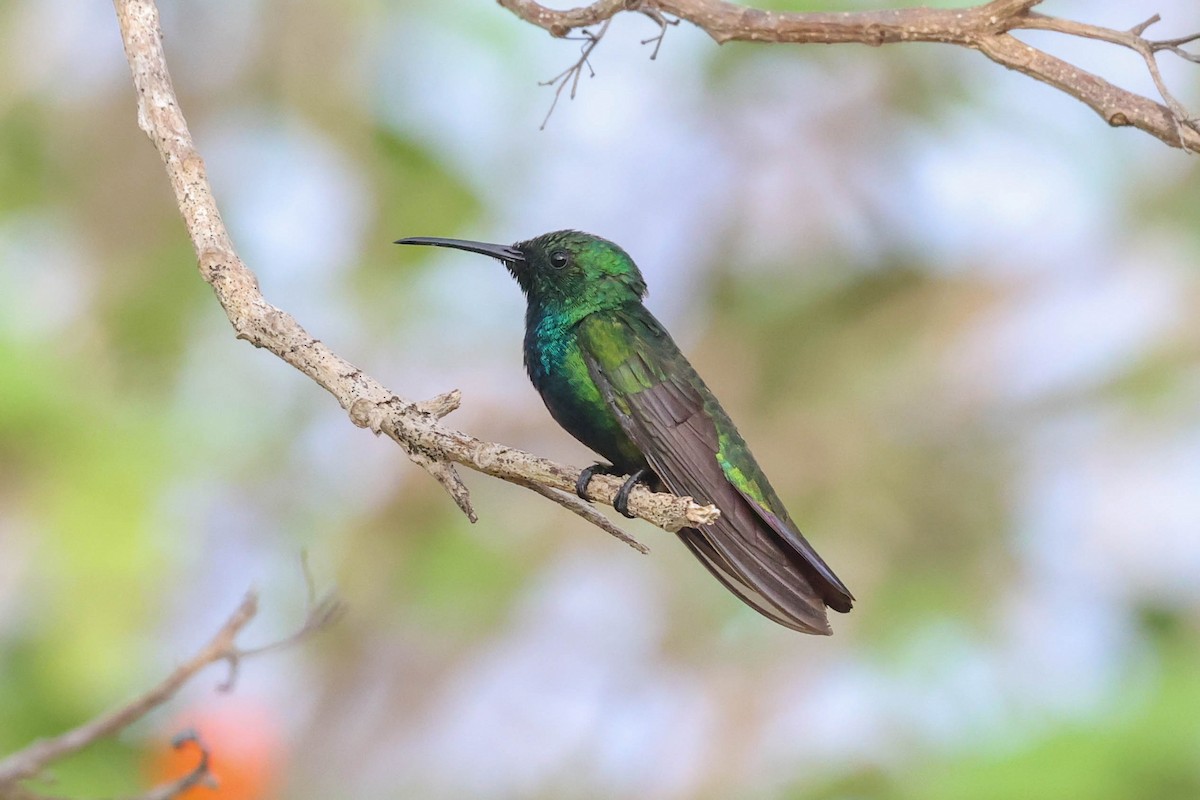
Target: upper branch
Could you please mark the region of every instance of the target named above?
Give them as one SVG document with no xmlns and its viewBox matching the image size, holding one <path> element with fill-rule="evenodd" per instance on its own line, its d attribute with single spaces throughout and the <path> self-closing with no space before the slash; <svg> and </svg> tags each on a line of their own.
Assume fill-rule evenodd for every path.
<svg viewBox="0 0 1200 800">
<path fill-rule="evenodd" d="M 804 44 L 860 43 L 874 46 L 899 42 L 932 42 L 957 45 L 977 50 L 996 62 L 1052 86 L 1087 104 L 1113 126 L 1134 126 L 1173 146 L 1200 153 L 1200 126 L 1166 88 L 1154 57 L 1164 50 L 1191 61 L 1200 61 L 1200 57 L 1181 48 L 1198 37 L 1194 35 L 1159 41 L 1145 39 L 1142 34 L 1157 17 L 1123 32 L 1034 13 L 1031 9 L 1042 0 L 999 0 L 961 9 L 908 8 L 844 13 L 800 12 L 776 12 L 744 7 L 720 0 L 599 0 L 587 6 L 563 11 L 549 10 L 534 0 L 496 0 L 501 5 L 524 20 L 560 37 L 576 29 L 601 22 L 624 10 L 673 15 L 697 26 L 719 43 L 731 41 Z M 1037 29 L 1110 42 L 1137 51 L 1146 61 L 1162 102 L 1122 89 L 1104 79 L 1017 40 L 1010 32 L 1021 29 Z"/>
<path fill-rule="evenodd" d="M 905 8 L 858 12 L 776 12 L 747 7 L 719 0 L 600 0 L 588 6 L 562 11 L 549 10 L 534 0 L 496 0 L 499 4 L 525 20 L 561 38 L 574 29 L 596 24 L 626 10 L 651 11 L 670 14 L 689 21 L 707 33 L 717 42 L 744 41 L 771 43 L 860 43 L 874 45 L 903 41 L 964 43 L 974 35 L 1003 31 L 1005 21 L 1035 5 L 1042 0 L 999 0 L 968 9 Z"/>
</svg>

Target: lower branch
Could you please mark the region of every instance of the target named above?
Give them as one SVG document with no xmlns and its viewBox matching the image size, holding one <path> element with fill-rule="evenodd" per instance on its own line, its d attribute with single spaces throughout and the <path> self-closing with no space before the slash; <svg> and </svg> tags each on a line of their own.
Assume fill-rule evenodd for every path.
<svg viewBox="0 0 1200 800">
<path fill-rule="evenodd" d="M 250 592 L 213 638 L 195 655 L 177 668 L 161 683 L 139 697 L 74 729 L 49 739 L 41 740 L 0 762 L 0 787 L 36 776 L 50 763 L 77 752 L 93 742 L 122 730 L 155 708 L 165 703 L 198 672 L 214 662 L 233 659 L 236 648 L 236 638 L 257 613 L 258 605 L 256 593 Z"/>
<path fill-rule="evenodd" d="M 0 761 L 0 798 L 46 798 L 22 786 L 21 782 L 38 777 L 50 765 L 77 752 L 101 739 L 115 735 L 168 701 L 199 672 L 211 664 L 223 661 L 229 663 L 230 675 L 220 687 L 224 691 L 232 688 L 237 666 L 242 658 L 292 643 L 330 622 L 341 608 L 340 603 L 330 596 L 320 602 L 311 602 L 306 620 L 298 632 L 276 644 L 249 650 L 240 649 L 237 638 L 258 612 L 257 594 L 249 591 L 238 607 L 206 645 L 156 686 L 129 702 L 58 736 L 38 741 Z M 199 741 L 201 758 L 197 768 L 183 778 L 154 790 L 143 798 L 172 798 L 208 778 L 207 752 Z M 183 735 L 174 742 L 177 747 L 196 739 L 195 734 Z"/>
</svg>

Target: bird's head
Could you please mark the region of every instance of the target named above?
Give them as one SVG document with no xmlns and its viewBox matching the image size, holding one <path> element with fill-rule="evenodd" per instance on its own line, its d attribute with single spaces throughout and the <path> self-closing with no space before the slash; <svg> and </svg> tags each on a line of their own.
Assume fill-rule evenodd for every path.
<svg viewBox="0 0 1200 800">
<path fill-rule="evenodd" d="M 572 230 L 563 230 L 545 234 L 510 246 L 432 237 L 415 237 L 398 240 L 397 244 L 429 245 L 454 248 L 491 256 L 502 261 L 516 280 L 532 304 L 566 312 L 587 312 L 622 305 L 631 301 L 639 301 L 646 295 L 646 285 L 638 267 L 621 247 L 603 238 Z"/>
</svg>

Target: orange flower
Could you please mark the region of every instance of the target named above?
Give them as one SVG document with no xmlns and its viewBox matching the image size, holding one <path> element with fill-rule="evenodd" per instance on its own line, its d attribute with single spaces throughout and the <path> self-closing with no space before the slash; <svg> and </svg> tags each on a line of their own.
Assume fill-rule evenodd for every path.
<svg viewBox="0 0 1200 800">
<path fill-rule="evenodd" d="M 215 782 L 201 783 L 178 796 L 184 800 L 271 800 L 277 797 L 282 782 L 285 757 L 285 744 L 279 728 L 278 715 L 272 708 L 243 698 L 212 698 L 207 702 L 193 707 L 172 721 L 167 730 L 172 737 L 193 730 L 199 741 L 185 741 L 177 748 L 166 742 L 155 745 L 147 758 L 147 773 L 155 784 L 178 780 L 196 769 L 202 756 L 201 745 L 209 752 L 209 771 Z"/>
</svg>

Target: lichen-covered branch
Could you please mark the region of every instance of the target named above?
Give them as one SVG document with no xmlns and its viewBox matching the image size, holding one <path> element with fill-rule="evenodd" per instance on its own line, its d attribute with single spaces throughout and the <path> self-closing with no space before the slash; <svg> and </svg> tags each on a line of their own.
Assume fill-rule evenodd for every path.
<svg viewBox="0 0 1200 800">
<path fill-rule="evenodd" d="M 438 480 L 472 521 L 476 519 L 467 490 L 453 465 L 458 464 L 527 487 L 532 483 L 555 490 L 572 491 L 579 471 L 503 445 L 486 442 L 443 426 L 438 420 L 456 408 L 460 397 L 454 392 L 418 404 L 402 398 L 337 354 L 305 330 L 291 315 L 265 301 L 253 272 L 239 259 L 222 221 L 206 175 L 204 163 L 192 139 L 172 86 L 163 50 L 157 9 L 153 0 L 114 0 L 137 95 L 139 124 L 153 142 L 162 158 L 196 254 L 201 275 L 212 287 L 238 336 L 279 356 L 333 395 L 356 424 L 395 439 L 414 461 Z M 719 511 L 673 495 L 653 493 L 639 486 L 630 496 L 629 511 L 667 531 L 714 521 Z M 599 476 L 590 484 L 591 499 L 611 505 L 621 482 L 614 478 Z"/>
<path fill-rule="evenodd" d="M 1200 62 L 1200 56 L 1182 48 L 1200 35 L 1161 40 L 1145 39 L 1144 32 L 1159 16 L 1123 31 L 1103 28 L 1041 14 L 1031 10 L 1043 0 L 999 0 L 961 9 L 906 8 L 842 13 L 765 11 L 718 0 L 599 0 L 587 6 L 561 11 L 549 9 L 534 0 L 496 0 L 502 7 L 557 37 L 602 22 L 623 11 L 636 11 L 653 16 L 667 14 L 686 20 L 709 34 L 719 44 L 732 41 L 802 44 L 860 43 L 874 46 L 902 42 L 930 42 L 956 45 L 977 50 L 996 62 L 1056 88 L 1088 105 L 1112 126 L 1134 126 L 1172 146 L 1200 153 L 1200 124 L 1169 91 L 1159 73 L 1156 56 L 1163 51 L 1192 62 Z M 1098 40 L 1133 50 L 1143 56 L 1162 102 L 1121 88 L 1104 79 L 1018 40 L 1011 32 L 1033 29 Z"/>
</svg>

